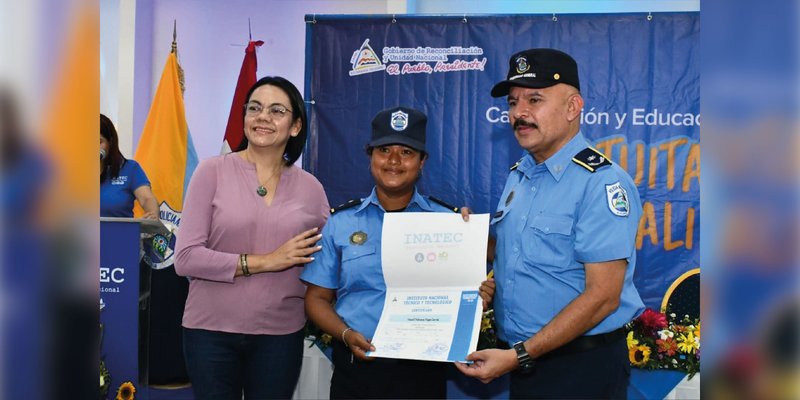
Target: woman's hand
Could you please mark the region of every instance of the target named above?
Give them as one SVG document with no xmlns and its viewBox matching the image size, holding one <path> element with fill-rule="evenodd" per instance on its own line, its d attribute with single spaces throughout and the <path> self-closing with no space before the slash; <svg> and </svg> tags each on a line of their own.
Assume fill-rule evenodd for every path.
<svg viewBox="0 0 800 400">
<path fill-rule="evenodd" d="M 469 216 L 472 212 L 470 208 L 468 206 L 464 206 L 460 208 L 460 213 L 464 221 L 467 222 L 469 221 Z"/>
<path fill-rule="evenodd" d="M 348 346 L 353 355 L 360 360 L 369 361 L 375 359 L 372 357 L 368 357 L 366 354 L 367 351 L 374 351 L 375 347 L 359 332 L 354 330 L 348 330 L 343 336 L 346 346 Z"/>
<path fill-rule="evenodd" d="M 365 356 L 366 351 L 375 351 L 374 346 L 359 332 L 347 326 L 335 311 L 332 303 L 335 298 L 336 290 L 321 287 L 308 282 L 305 300 L 305 310 L 310 320 L 325 332 L 332 336 L 336 340 L 341 340 L 350 350 L 354 356 L 361 360 L 371 360 L 374 358 Z"/>
<path fill-rule="evenodd" d="M 315 227 L 299 234 L 290 239 L 270 254 L 256 257 L 261 265 L 257 265 L 257 270 L 251 272 L 273 272 L 285 270 L 295 265 L 304 264 L 314 261 L 314 257 L 310 256 L 322 248 L 315 244 L 322 238 L 322 234 L 318 233 L 319 229 Z"/>
<path fill-rule="evenodd" d="M 492 302 L 496 287 L 495 282 L 493 278 L 488 278 L 487 280 L 483 281 L 479 289 L 479 294 L 483 301 L 483 310 L 485 311 L 488 309 Z"/>
</svg>

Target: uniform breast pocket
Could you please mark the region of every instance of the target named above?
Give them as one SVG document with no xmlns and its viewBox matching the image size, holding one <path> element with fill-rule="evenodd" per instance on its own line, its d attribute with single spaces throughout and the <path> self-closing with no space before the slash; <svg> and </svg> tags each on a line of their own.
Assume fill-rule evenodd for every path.
<svg viewBox="0 0 800 400">
<path fill-rule="evenodd" d="M 344 247 L 342 253 L 341 282 L 343 287 L 349 287 L 353 289 L 362 288 L 367 288 L 375 286 L 376 282 L 381 282 L 382 278 L 382 272 L 380 266 L 380 259 L 375 245 L 351 245 Z"/>
<path fill-rule="evenodd" d="M 572 231 L 573 225 L 573 218 L 540 214 L 533 218 L 529 226 L 525 231 L 526 237 L 522 238 L 524 251 L 527 258 L 537 263 L 553 267 L 562 267 L 567 265 L 572 258 L 574 247 Z"/>
</svg>

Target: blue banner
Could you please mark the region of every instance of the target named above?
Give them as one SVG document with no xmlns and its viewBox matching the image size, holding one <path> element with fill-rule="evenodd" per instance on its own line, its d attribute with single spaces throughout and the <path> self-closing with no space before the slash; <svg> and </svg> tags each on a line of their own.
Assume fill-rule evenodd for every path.
<svg viewBox="0 0 800 400">
<path fill-rule="evenodd" d="M 101 359 L 105 360 L 106 366 L 111 377 L 110 390 L 105 398 L 114 399 L 122 386 L 131 386 L 136 390 L 135 397 L 144 399 L 148 398 L 147 390 L 140 386 L 139 363 L 148 361 L 146 357 L 141 358 L 144 353 L 140 354 L 139 327 L 139 304 L 140 286 L 139 263 L 140 246 L 139 244 L 140 230 L 139 224 L 134 222 L 101 222 L 100 229 L 101 240 L 100 259 L 100 321 L 102 328 Z"/>
<path fill-rule="evenodd" d="M 510 54 L 527 48 L 550 47 L 565 51 L 577 59 L 585 107 L 581 116 L 583 133 L 600 150 L 632 175 L 643 200 L 644 211 L 637 239 L 639 254 L 635 282 L 647 306 L 658 309 L 669 285 L 684 272 L 699 267 L 700 94 L 698 57 L 699 13 L 657 13 L 650 17 L 646 14 L 575 15 L 453 16 L 422 17 L 406 16 L 307 16 L 306 99 L 310 104 L 310 136 L 304 166 L 322 181 L 332 206 L 367 195 L 373 185 L 364 148 L 370 137 L 372 117 L 380 110 L 400 104 L 423 110 L 429 118 L 427 145 L 429 155 L 419 189 L 455 205 L 468 205 L 480 214 L 494 211 L 510 168 L 523 154 L 508 123 L 506 98 L 491 98 L 489 89 L 506 76 Z"/>
</svg>

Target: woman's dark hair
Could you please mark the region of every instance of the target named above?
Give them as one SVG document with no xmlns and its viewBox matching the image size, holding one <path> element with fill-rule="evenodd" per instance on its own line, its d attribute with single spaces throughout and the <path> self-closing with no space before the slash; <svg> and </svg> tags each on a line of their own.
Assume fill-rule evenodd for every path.
<svg viewBox="0 0 800 400">
<path fill-rule="evenodd" d="M 294 84 L 284 78 L 276 76 L 269 76 L 259 79 L 249 90 L 246 97 L 246 103 L 249 102 L 254 91 L 258 88 L 265 85 L 270 85 L 279 88 L 285 92 L 289 98 L 292 111 L 292 123 L 298 119 L 301 121 L 301 127 L 297 136 L 293 137 L 290 136 L 284 151 L 285 165 L 292 165 L 301 155 L 305 145 L 307 136 L 307 116 L 304 101 L 299 91 Z M 247 136 L 245 136 L 236 151 L 240 151 L 246 149 L 248 144 Z M 243 107 L 242 114 L 244 120 L 246 111 Z"/>
<path fill-rule="evenodd" d="M 108 141 L 108 152 L 102 163 L 102 169 L 100 177 L 100 182 L 102 182 L 106 179 L 118 177 L 120 169 L 126 160 L 119 150 L 118 135 L 113 123 L 107 116 L 100 114 L 100 135 Z"/>
</svg>

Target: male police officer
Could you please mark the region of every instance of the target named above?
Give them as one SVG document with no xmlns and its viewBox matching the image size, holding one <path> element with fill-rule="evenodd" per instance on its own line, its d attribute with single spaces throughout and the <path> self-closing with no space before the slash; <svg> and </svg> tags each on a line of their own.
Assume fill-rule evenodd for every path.
<svg viewBox="0 0 800 400">
<path fill-rule="evenodd" d="M 570 55 L 554 49 L 529 49 L 511 56 L 507 79 L 495 85 L 491 93 L 493 97 L 508 96 L 509 118 L 517 141 L 528 153 L 512 169 L 491 224 L 496 237 L 494 306 L 500 340 L 506 342 L 508 350 L 494 349 L 480 351 L 469 355 L 472 365 L 456 364 L 462 372 L 487 382 L 511 371 L 511 398 L 625 398 L 630 369 L 623 325 L 642 312 L 643 304 L 632 282 L 636 257 L 635 238 L 641 211 L 639 195 L 629 175 L 605 156 L 592 148 L 580 131 L 580 114 L 584 104 L 580 91 L 577 63 Z"/>
</svg>

